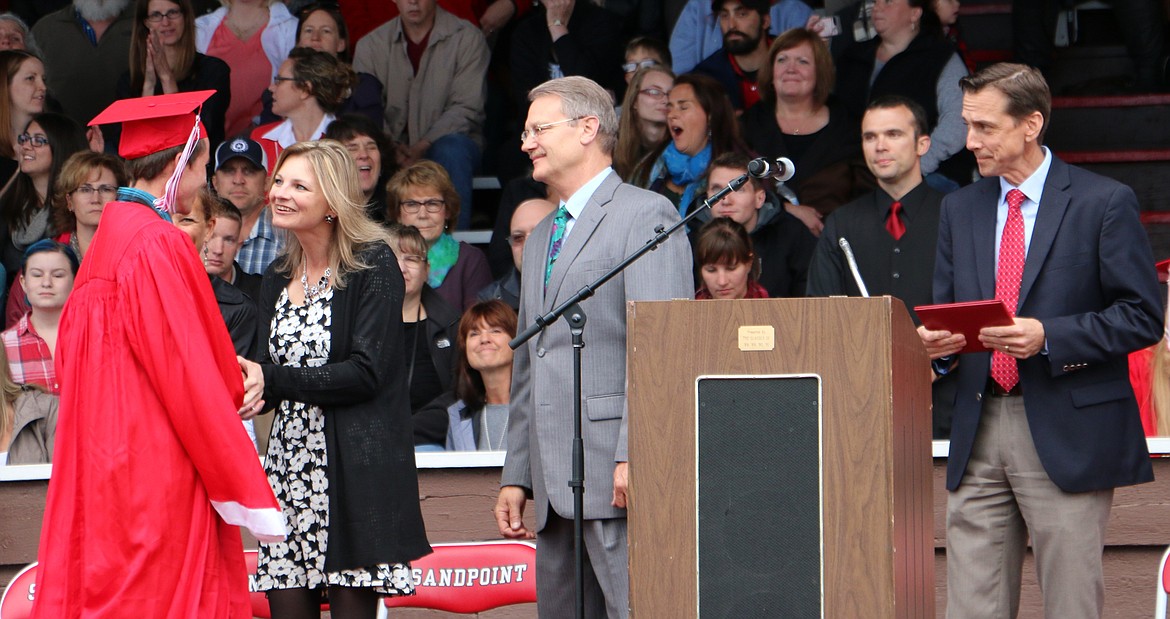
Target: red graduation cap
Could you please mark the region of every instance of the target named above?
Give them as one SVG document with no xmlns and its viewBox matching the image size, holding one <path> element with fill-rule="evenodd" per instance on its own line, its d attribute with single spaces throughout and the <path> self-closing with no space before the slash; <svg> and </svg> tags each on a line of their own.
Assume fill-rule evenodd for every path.
<svg viewBox="0 0 1170 619">
<path fill-rule="evenodd" d="M 121 100 L 115 101 L 89 122 L 89 126 L 113 123 L 123 123 L 118 154 L 127 159 L 134 159 L 159 152 L 169 148 L 186 144 L 198 119 L 196 112 L 207 99 L 217 91 L 203 90 Z M 207 137 L 207 133 L 201 122 L 198 122 L 199 138 Z"/>
</svg>

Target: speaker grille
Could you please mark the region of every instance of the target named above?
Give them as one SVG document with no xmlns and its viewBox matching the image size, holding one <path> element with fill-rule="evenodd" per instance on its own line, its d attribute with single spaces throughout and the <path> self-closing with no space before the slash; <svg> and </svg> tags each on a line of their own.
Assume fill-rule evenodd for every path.
<svg viewBox="0 0 1170 619">
<path fill-rule="evenodd" d="M 700 617 L 775 617 L 810 618 L 822 616 L 822 584 L 820 490 L 820 382 L 817 376 L 785 376 L 781 377 L 701 377 L 697 384 L 697 477 L 699 612 Z"/>
</svg>

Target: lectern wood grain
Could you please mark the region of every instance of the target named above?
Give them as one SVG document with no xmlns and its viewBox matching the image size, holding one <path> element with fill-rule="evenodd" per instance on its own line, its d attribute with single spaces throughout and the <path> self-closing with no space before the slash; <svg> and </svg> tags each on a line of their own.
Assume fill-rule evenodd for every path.
<svg viewBox="0 0 1170 619">
<path fill-rule="evenodd" d="M 698 617 L 696 489 L 696 377 L 705 376 L 817 375 L 821 380 L 821 480 L 824 581 L 822 616 L 829 618 L 934 617 L 931 488 L 929 364 L 909 317 L 899 301 L 884 297 L 869 299 L 848 298 L 636 303 L 629 312 L 630 567 L 631 607 L 636 617 Z M 773 350 L 739 350 L 737 335 L 739 326 L 770 325 L 776 330 Z M 776 497 L 785 487 L 751 497 L 763 505 L 780 504 Z M 795 584 L 775 582 L 780 591 Z M 767 550 L 782 554 L 783 546 Z"/>
</svg>

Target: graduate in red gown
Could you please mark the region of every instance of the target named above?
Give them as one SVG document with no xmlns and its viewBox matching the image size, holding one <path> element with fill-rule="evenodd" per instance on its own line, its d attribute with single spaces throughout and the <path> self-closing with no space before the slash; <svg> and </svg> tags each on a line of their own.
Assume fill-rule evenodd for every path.
<svg viewBox="0 0 1170 619">
<path fill-rule="evenodd" d="M 134 180 L 106 209 L 61 320 L 56 359 L 62 389 L 56 449 L 41 536 L 34 616 L 46 619 L 77 617 L 251 617 L 239 525 L 261 540 L 283 540 L 284 521 L 240 419 L 259 411 L 258 377 L 243 376 L 207 277 L 189 238 L 168 221 L 168 211 L 186 212 L 195 193 L 205 184 L 208 145 L 194 112 L 211 91 L 117 101 L 90 124 L 124 123 L 119 151 L 129 162 Z"/>
</svg>

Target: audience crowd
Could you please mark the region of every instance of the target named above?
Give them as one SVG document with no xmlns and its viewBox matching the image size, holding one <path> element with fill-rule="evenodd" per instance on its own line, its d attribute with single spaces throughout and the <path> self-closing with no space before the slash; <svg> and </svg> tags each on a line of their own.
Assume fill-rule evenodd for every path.
<svg viewBox="0 0 1170 619">
<path fill-rule="evenodd" d="M 958 1 L 885 0 L 875 3 L 864 27 L 833 32 L 820 3 L 797 0 L 687 0 L 672 27 L 656 12 L 604 0 L 419 0 L 324 2 L 157 0 L 73 0 L 35 14 L 0 14 L 0 196 L 0 233 L 8 367 L 18 387 L 3 385 L 9 401 L 37 401 L 20 389 L 59 390 L 52 372 L 56 320 L 107 203 L 128 180 L 117 150 L 117 125 L 84 129 L 94 116 L 116 99 L 213 89 L 201 108 L 213 155 L 192 238 L 212 280 L 243 294 L 216 292 L 222 307 L 260 296 L 260 278 L 288 240 L 273 224 L 267 196 L 273 166 L 283 150 L 299 142 L 329 139 L 342 143 L 357 167 L 367 218 L 391 230 L 406 285 L 402 321 L 416 445 L 421 449 L 497 448 L 507 413 L 506 337 L 515 334 L 523 247 L 530 231 L 564 199 L 531 178 L 531 165 L 514 143 L 522 128 L 539 136 L 575 119 L 523 127 L 528 91 L 549 78 L 587 76 L 610 92 L 621 117 L 613 165 L 622 180 L 667 196 L 683 215 L 702 209 L 689 228 L 698 298 L 804 297 L 810 262 L 829 213 L 879 187 L 862 151 L 861 119 L 872 100 L 899 95 L 924 109 L 929 148 L 920 157 L 924 182 L 945 194 L 979 177 L 964 141 L 958 80 L 974 68 L 957 30 Z M 703 200 L 742 174 L 753 157 L 789 158 L 796 169 L 788 180 L 756 179 L 704 210 Z M 473 179 L 480 174 L 497 177 L 505 189 L 498 209 L 474 202 Z M 238 350 L 255 356 L 266 325 L 234 325 Z M 455 236 L 474 224 L 495 229 L 488 253 Z M 224 319 L 255 321 L 266 313 L 250 308 Z M 0 453 L 12 438 L 12 413 L 0 431 Z M 835 15 L 858 15 L 857 5 Z"/>
</svg>

